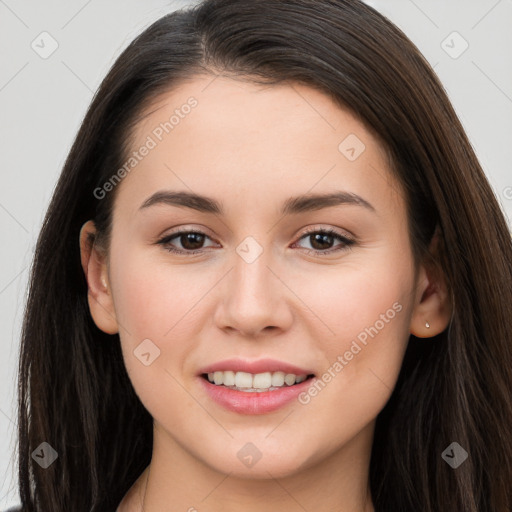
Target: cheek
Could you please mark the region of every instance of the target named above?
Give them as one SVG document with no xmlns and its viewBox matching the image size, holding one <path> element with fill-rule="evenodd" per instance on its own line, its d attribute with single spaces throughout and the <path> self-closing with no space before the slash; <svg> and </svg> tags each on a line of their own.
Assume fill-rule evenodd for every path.
<svg viewBox="0 0 512 512">
<path fill-rule="evenodd" d="M 117 262 L 112 264 L 112 281 L 114 285 L 114 302 L 117 318 L 126 330 L 134 336 L 153 337 L 160 340 L 166 339 L 170 340 L 178 334 L 190 321 L 187 317 L 193 314 L 192 307 L 198 299 L 197 282 L 192 283 L 190 273 L 182 271 L 181 267 L 162 264 L 156 264 L 147 257 L 143 251 L 135 252 L 117 258 Z"/>
<path fill-rule="evenodd" d="M 115 312 L 118 323 L 125 366 L 134 386 L 144 403 L 150 408 L 153 401 L 157 407 L 159 396 L 165 394 L 171 401 L 175 384 L 174 375 L 178 378 L 189 353 L 195 348 L 194 342 L 200 338 L 197 334 L 200 325 L 197 319 L 197 314 L 200 309 L 197 303 L 203 293 L 198 283 L 191 284 L 191 276 L 181 268 L 161 264 L 157 265 L 146 256 L 142 251 L 120 252 L 118 257 L 112 249 L 111 278 L 112 282 Z"/>
<path fill-rule="evenodd" d="M 194 306 L 204 292 L 198 289 L 197 282 L 191 285 L 189 273 L 180 268 L 154 263 L 141 251 L 124 252 L 120 251 L 118 256 L 112 248 L 111 278 L 113 287 L 115 311 L 120 329 L 121 344 L 125 366 L 133 386 L 141 401 L 153 417 L 172 430 L 183 421 L 181 416 L 177 417 L 167 405 L 179 403 L 182 411 L 198 407 L 177 382 L 182 382 L 182 369 L 189 353 L 195 349 L 194 340 L 200 338 L 196 334 L 198 324 Z"/>
<path fill-rule="evenodd" d="M 329 328 L 328 336 L 312 336 L 324 354 L 323 373 L 317 377 L 320 381 L 315 389 L 309 388 L 312 395 L 304 396 L 301 403 L 306 404 L 313 401 L 318 414 L 326 410 L 343 422 L 347 420 L 345 414 L 348 409 L 355 417 L 372 419 L 379 412 L 391 394 L 400 370 L 409 335 L 409 327 L 412 304 L 413 268 L 405 269 L 397 259 L 395 264 L 381 264 L 393 260 L 389 258 L 384 258 L 374 265 L 370 262 L 364 267 L 345 269 L 330 280 L 327 288 L 308 294 L 312 310 L 316 306 L 318 315 Z"/>
<path fill-rule="evenodd" d="M 363 345 L 371 339 L 379 337 L 381 346 L 386 345 L 392 333 L 404 332 L 407 325 L 407 313 L 411 300 L 412 275 L 401 268 L 388 264 L 384 266 L 380 263 L 367 262 L 364 267 L 352 265 L 325 276 L 320 286 L 317 278 L 314 285 L 307 284 L 307 303 L 322 321 L 329 335 L 324 338 L 328 354 L 333 354 L 350 349 L 351 342 L 356 339 Z"/>
</svg>

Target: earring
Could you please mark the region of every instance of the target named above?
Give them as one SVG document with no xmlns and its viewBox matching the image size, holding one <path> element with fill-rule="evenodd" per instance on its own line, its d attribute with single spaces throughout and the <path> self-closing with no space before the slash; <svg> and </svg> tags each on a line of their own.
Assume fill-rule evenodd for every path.
<svg viewBox="0 0 512 512">
<path fill-rule="evenodd" d="M 430 328 L 430 325 L 427 321 L 425 325 L 427 327 L 425 328 Z"/>
</svg>

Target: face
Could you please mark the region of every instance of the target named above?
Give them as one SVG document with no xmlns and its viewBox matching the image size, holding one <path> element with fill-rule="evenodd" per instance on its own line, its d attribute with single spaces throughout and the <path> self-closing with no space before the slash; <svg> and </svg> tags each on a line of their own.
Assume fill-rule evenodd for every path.
<svg viewBox="0 0 512 512">
<path fill-rule="evenodd" d="M 101 312 L 92 313 L 100 329 L 119 331 L 125 365 L 138 396 L 153 418 L 160 446 L 179 447 L 200 463 L 221 472 L 250 477 L 286 476 L 324 461 L 372 437 L 374 421 L 387 402 L 398 377 L 415 309 L 423 290 L 419 290 L 408 233 L 406 207 L 399 185 L 391 174 L 383 148 L 359 120 L 314 89 L 299 84 L 265 87 L 223 77 L 198 76 L 156 99 L 134 131 L 131 156 L 117 188 L 109 253 L 105 265 L 109 293 L 102 298 L 104 310 L 111 309 L 110 320 L 102 319 Z"/>
</svg>

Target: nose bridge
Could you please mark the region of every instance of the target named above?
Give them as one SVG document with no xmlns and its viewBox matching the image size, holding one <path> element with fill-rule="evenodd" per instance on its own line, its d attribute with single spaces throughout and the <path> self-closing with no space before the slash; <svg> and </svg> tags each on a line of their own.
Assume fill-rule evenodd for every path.
<svg viewBox="0 0 512 512">
<path fill-rule="evenodd" d="M 270 326 L 275 327 L 283 327 L 288 316 L 283 314 L 286 310 L 282 295 L 285 289 L 271 269 L 274 265 L 271 258 L 272 250 L 265 247 L 252 237 L 247 237 L 236 247 L 233 262 L 232 270 L 229 274 L 225 290 L 226 295 L 222 301 L 222 313 L 218 317 L 220 327 L 231 327 L 241 332 L 254 334 Z"/>
<path fill-rule="evenodd" d="M 271 302 L 270 296 L 275 293 L 275 287 L 273 281 L 275 277 L 269 269 L 272 265 L 270 256 L 272 251 L 269 246 L 264 248 L 254 237 L 250 236 L 244 239 L 236 248 L 236 255 L 234 259 L 234 266 L 231 278 L 231 296 L 236 297 L 239 306 L 256 301 Z M 255 304 L 250 307 L 261 307 L 261 305 Z"/>
</svg>

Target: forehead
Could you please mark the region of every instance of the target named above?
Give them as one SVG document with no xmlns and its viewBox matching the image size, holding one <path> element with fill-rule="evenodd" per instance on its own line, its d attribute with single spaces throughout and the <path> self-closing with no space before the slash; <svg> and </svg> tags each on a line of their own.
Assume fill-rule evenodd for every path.
<svg viewBox="0 0 512 512">
<path fill-rule="evenodd" d="M 221 128 L 239 128 L 239 131 L 230 133 L 232 139 L 239 140 L 248 134 L 269 141 L 276 131 L 280 130 L 281 136 L 278 142 L 286 142 L 286 138 L 300 134 L 307 135 L 313 142 L 329 133 L 334 137 L 328 137 L 327 143 L 334 142 L 349 124 L 354 127 L 362 138 L 371 137 L 362 123 L 349 111 L 340 107 L 327 95 L 317 89 L 299 83 L 283 83 L 270 85 L 256 84 L 243 77 L 236 79 L 223 76 L 198 75 L 181 82 L 170 90 L 155 97 L 145 109 L 135 131 L 139 139 L 159 123 L 170 121 L 175 136 L 179 133 L 178 125 L 191 124 L 184 121 L 190 116 L 196 119 L 195 128 L 207 130 L 209 140 L 224 137 Z M 194 107 L 188 108 L 190 103 L 194 103 Z"/>
<path fill-rule="evenodd" d="M 399 187 L 389 172 L 387 155 L 377 140 L 351 112 L 336 105 L 329 96 L 313 88 L 294 83 L 263 85 L 221 76 L 200 75 L 185 81 L 154 99 L 144 112 L 134 129 L 131 142 L 134 164 L 125 180 L 135 192 L 148 194 L 165 185 L 207 194 L 209 188 L 223 187 L 224 195 L 230 191 L 252 193 L 252 200 L 268 198 L 279 190 L 301 194 L 342 187 L 356 193 L 362 192 L 372 182 L 380 187 L 381 196 L 398 192 Z M 248 197 L 238 195 L 243 204 Z"/>
</svg>

